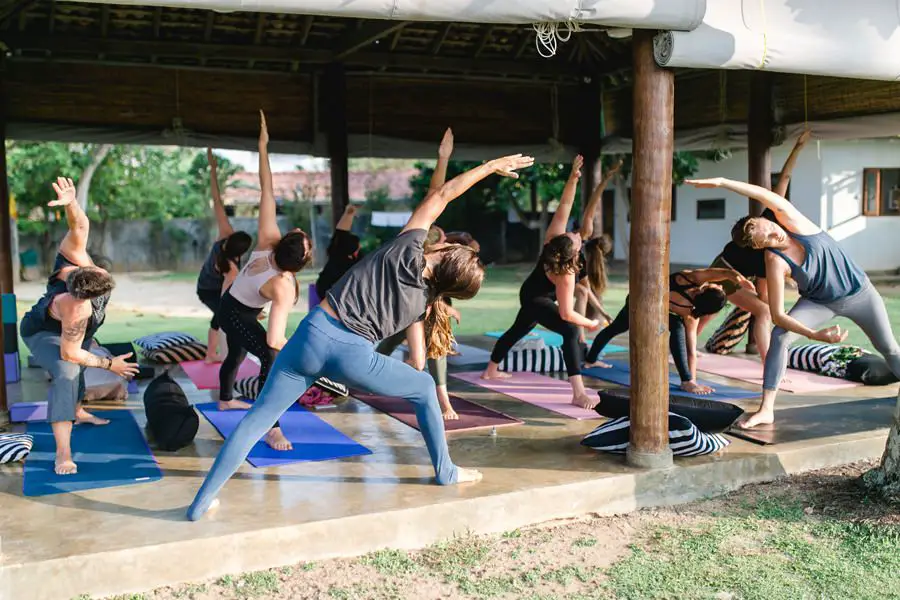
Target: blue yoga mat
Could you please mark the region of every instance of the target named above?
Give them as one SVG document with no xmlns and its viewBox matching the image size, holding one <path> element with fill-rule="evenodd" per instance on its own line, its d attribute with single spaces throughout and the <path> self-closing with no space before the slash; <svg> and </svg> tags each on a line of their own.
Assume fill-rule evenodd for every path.
<svg viewBox="0 0 900 600">
<path fill-rule="evenodd" d="M 76 425 L 73 429 L 72 439 L 73 459 L 78 468 L 77 474 L 61 476 L 55 474 L 55 447 L 50 422 L 29 422 L 27 432 L 35 438 L 32 451 L 25 461 L 24 471 L 23 492 L 25 496 L 39 496 L 119 486 L 155 481 L 162 478 L 162 473 L 152 454 L 144 436 L 131 411 L 119 409 L 98 411 L 97 416 L 111 420 L 109 424 L 104 426 Z"/>
<path fill-rule="evenodd" d="M 293 449 L 285 452 L 273 450 L 263 441 L 258 441 L 251 450 L 247 458 L 248 462 L 255 467 L 270 467 L 299 462 L 331 460 L 337 458 L 372 454 L 372 451 L 351 439 L 309 411 L 296 403 L 278 419 L 284 435 L 293 444 Z M 227 438 L 236 428 L 241 419 L 248 413 L 244 410 L 219 411 L 215 402 L 194 405 L 223 437 Z"/>
<path fill-rule="evenodd" d="M 527 335 L 525 339 L 541 337 L 547 346 L 561 346 L 563 342 L 563 337 L 559 334 L 554 332 L 541 329 L 535 329 Z M 601 355 L 605 355 L 613 353 L 625 352 L 629 349 L 613 344 L 607 344 Z M 484 335 L 494 338 L 499 338 L 506 332 L 502 331 L 490 331 Z M 593 341 L 588 340 L 588 346 Z"/>
<path fill-rule="evenodd" d="M 689 397 L 699 399 L 722 400 L 733 400 L 753 398 L 761 396 L 759 391 L 753 391 L 698 379 L 699 384 L 713 387 L 716 391 L 708 395 L 693 394 L 686 392 L 680 388 L 681 381 L 677 374 L 670 373 L 669 377 L 670 385 L 670 391 L 684 397 Z M 630 372 L 628 362 L 619 360 L 605 361 L 614 366 L 607 368 L 594 367 L 583 370 L 581 374 L 597 379 L 625 386 L 630 388 Z"/>
</svg>

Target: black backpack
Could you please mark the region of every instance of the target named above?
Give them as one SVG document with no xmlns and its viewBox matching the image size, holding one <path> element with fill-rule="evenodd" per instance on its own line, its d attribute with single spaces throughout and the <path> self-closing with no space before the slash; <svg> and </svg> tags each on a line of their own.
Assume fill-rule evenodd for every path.
<svg viewBox="0 0 900 600">
<path fill-rule="evenodd" d="M 149 430 L 158 448 L 164 451 L 176 451 L 192 443 L 199 429 L 199 417 L 180 386 L 169 376 L 168 372 L 164 372 L 149 384 L 144 394 L 144 404 Z"/>
</svg>

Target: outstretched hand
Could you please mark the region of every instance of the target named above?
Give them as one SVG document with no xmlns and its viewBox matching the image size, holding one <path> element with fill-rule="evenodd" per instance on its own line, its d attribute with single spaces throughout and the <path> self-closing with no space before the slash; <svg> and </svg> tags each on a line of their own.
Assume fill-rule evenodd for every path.
<svg viewBox="0 0 900 600">
<path fill-rule="evenodd" d="M 354 217 L 357 212 L 358 208 L 357 206 L 349 202 L 345 207 L 344 212 L 343 210 L 343 215 L 349 217 Z"/>
<path fill-rule="evenodd" d="M 449 159 L 453 153 L 454 145 L 454 136 L 451 128 L 448 128 L 445 132 L 439 146 L 439 157 L 445 159 Z"/>
<path fill-rule="evenodd" d="M 623 159 L 620 158 L 607 172 L 605 176 L 610 177 L 620 171 L 624 163 Z"/>
<path fill-rule="evenodd" d="M 581 170 L 584 164 L 584 160 L 582 155 L 577 155 L 574 159 L 572 165 L 572 169 L 570 173 L 569 180 L 576 180 L 580 179 L 581 175 Z"/>
<path fill-rule="evenodd" d="M 269 141 L 269 134 L 267 128 L 266 118 L 264 113 L 262 109 L 260 109 L 260 130 L 259 141 L 260 145 L 267 145 Z"/>
<path fill-rule="evenodd" d="M 702 188 L 717 188 L 722 186 L 725 178 L 717 177 L 716 178 L 700 179 L 685 179 L 684 183 L 695 187 Z"/>
<path fill-rule="evenodd" d="M 521 154 L 517 154 L 496 159 L 490 162 L 490 166 L 495 174 L 516 179 L 520 176 L 514 171 L 529 167 L 534 164 L 534 158 L 529 156 L 524 156 Z"/>
<path fill-rule="evenodd" d="M 843 330 L 838 324 L 830 327 L 822 329 L 816 332 L 814 338 L 818 341 L 831 344 L 838 343 L 845 341 L 849 335 L 849 331 Z"/>
<path fill-rule="evenodd" d="M 802 146 L 806 144 L 810 138 L 812 133 L 810 129 L 805 129 L 798 138 L 797 145 Z"/>
<path fill-rule="evenodd" d="M 52 186 L 57 195 L 57 199 L 48 203 L 48 206 L 62 206 L 70 204 L 76 200 L 76 188 L 71 178 L 67 178 L 59 177 L 56 182 L 52 183 Z"/>
</svg>

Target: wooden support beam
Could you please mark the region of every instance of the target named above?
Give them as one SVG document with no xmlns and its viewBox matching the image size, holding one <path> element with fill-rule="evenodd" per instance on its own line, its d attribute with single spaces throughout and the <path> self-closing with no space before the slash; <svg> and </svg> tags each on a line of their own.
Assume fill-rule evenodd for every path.
<svg viewBox="0 0 900 600">
<path fill-rule="evenodd" d="M 151 40 L 124 40 L 30 35 L 11 33 L 3 35 L 2 39 L 12 50 L 35 50 L 49 53 L 56 60 L 63 60 L 66 53 L 95 55 L 103 54 L 109 57 L 151 57 L 184 58 L 193 61 L 204 58 L 239 61 L 276 62 L 323 65 L 336 60 L 337 54 L 324 50 L 313 50 L 294 47 L 256 46 Z M 500 74 L 514 76 L 561 79 L 580 75 L 580 66 L 557 59 L 530 61 L 499 59 L 451 58 L 439 56 L 374 51 L 351 53 L 344 61 L 348 66 L 403 69 L 418 71 L 428 70 L 477 74 Z M 602 66 L 605 71 L 613 72 L 630 66 L 630 58 L 626 61 L 620 58 Z M 605 75 L 596 72 L 595 77 Z"/>
<path fill-rule="evenodd" d="M 264 37 L 266 22 L 266 13 L 260 12 L 258 15 L 256 29 L 254 37 L 254 44 L 259 46 L 262 42 Z"/>
<path fill-rule="evenodd" d="M 453 26 L 453 22 L 447 22 L 443 28 L 436 38 L 433 46 L 431 50 L 431 55 L 438 55 L 451 30 Z"/>
<path fill-rule="evenodd" d="M 774 113 L 773 78 L 772 72 L 756 71 L 751 74 L 750 96 L 749 100 L 747 130 L 748 134 L 748 182 L 771 190 L 771 146 L 773 142 Z M 749 199 L 749 215 L 758 216 L 762 214 L 763 208 L 762 204 L 755 200 Z"/>
<path fill-rule="evenodd" d="M 4 306 L 7 302 L 7 294 L 12 296 L 12 304 L 15 305 L 14 298 L 14 280 L 12 254 L 12 240 L 10 200 L 7 177 L 6 148 L 6 103 L 5 84 L 2 78 L 4 74 L 0 71 L 0 294 L 4 294 Z M 8 314 L 0 322 L 0 333 L 0 347 L 6 355 L 6 345 L 16 348 L 15 353 L 16 361 L 18 361 L 18 343 L 15 324 L 11 327 L 7 327 Z M 5 355 L 4 360 L 0 362 L 0 422 L 6 421 L 8 409 L 6 377 L 7 379 Z M 14 339 L 5 339 L 8 334 L 14 335 Z"/>
<path fill-rule="evenodd" d="M 323 112 L 330 165 L 331 185 L 331 199 L 333 224 L 336 225 L 349 201 L 348 133 L 347 128 L 347 94 L 346 75 L 343 65 L 334 62 L 326 68 L 322 81 L 322 85 L 318 87 L 322 93 L 318 100 L 318 105 Z"/>
<path fill-rule="evenodd" d="M 314 16 L 308 15 L 305 19 L 303 24 L 303 28 L 301 34 L 300 45 L 305 46 L 308 40 L 313 24 L 314 20 Z"/>
<path fill-rule="evenodd" d="M 476 58 L 480 56 L 493 35 L 494 27 L 492 26 L 485 26 L 485 31 L 480 40 L 474 54 Z"/>
<path fill-rule="evenodd" d="M 383 21 L 372 21 L 355 30 L 349 30 L 338 39 L 334 49 L 333 60 L 340 61 L 361 49 L 405 27 L 409 22 Z"/>
<path fill-rule="evenodd" d="M 107 4 L 103 4 L 101 10 L 101 37 L 105 39 L 108 35 L 108 31 L 110 16 L 110 6 Z"/>
<path fill-rule="evenodd" d="M 627 452 L 627 463 L 642 468 L 664 468 L 672 465 L 672 453 L 668 444 L 669 371 L 668 364 L 668 312 L 669 238 L 674 140 L 674 73 L 657 65 L 653 56 L 653 31 L 636 29 L 633 33 L 634 86 L 633 91 L 633 159 L 629 269 L 630 369 L 631 373 L 630 442 Z"/>
<path fill-rule="evenodd" d="M 162 7 L 157 7 L 154 11 L 152 26 L 153 36 L 155 39 L 159 39 L 160 35 L 161 27 L 162 11 L 163 11 Z"/>
<path fill-rule="evenodd" d="M 211 10 L 207 12 L 207 13 L 204 31 L 204 42 L 209 43 L 211 40 L 214 27 L 215 21 L 216 12 Z"/>
</svg>

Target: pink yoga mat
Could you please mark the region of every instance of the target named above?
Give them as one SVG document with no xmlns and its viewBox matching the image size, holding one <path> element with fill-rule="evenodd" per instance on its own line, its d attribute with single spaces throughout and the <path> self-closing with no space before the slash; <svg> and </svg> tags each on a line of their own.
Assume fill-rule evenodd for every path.
<svg viewBox="0 0 900 600">
<path fill-rule="evenodd" d="M 181 367 L 197 388 L 202 390 L 209 389 L 219 389 L 219 371 L 222 363 L 207 364 L 202 360 L 198 360 L 180 363 Z M 237 380 L 253 376 L 259 374 L 259 365 L 248 359 L 245 359 L 238 369 Z"/>
<path fill-rule="evenodd" d="M 763 365 L 758 362 L 733 356 L 702 353 L 698 353 L 697 369 L 702 371 L 751 383 L 762 385 Z M 797 393 L 811 393 L 856 387 L 862 384 L 841 379 L 823 376 L 809 372 L 787 369 L 785 379 L 780 386 L 781 390 Z"/>
<path fill-rule="evenodd" d="M 579 420 L 597 419 L 602 418 L 597 412 L 579 407 L 571 404 L 572 390 L 568 382 L 529 372 L 514 372 L 510 378 L 486 380 L 480 378 L 482 371 L 470 372 L 450 373 L 451 376 L 467 382 L 520 400 L 527 403 Z"/>
</svg>

